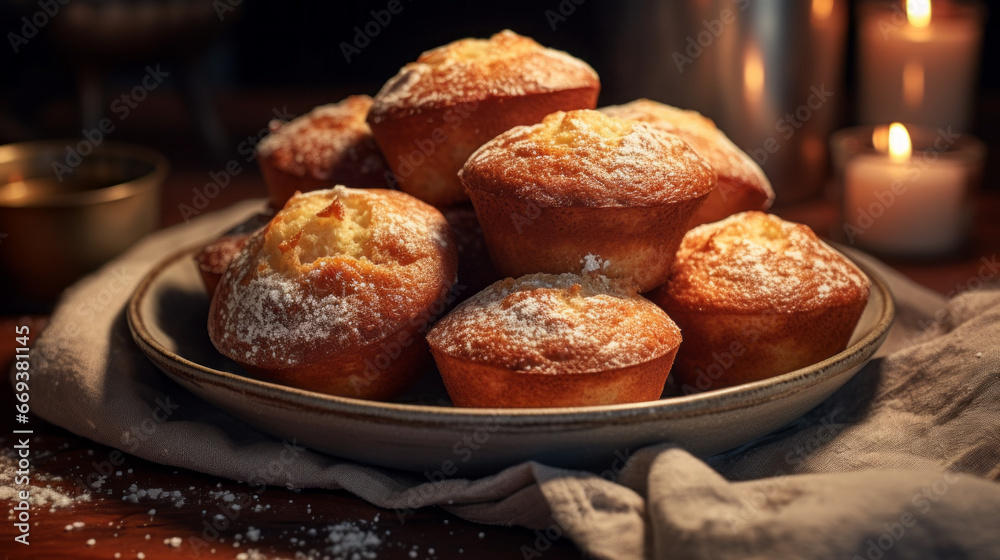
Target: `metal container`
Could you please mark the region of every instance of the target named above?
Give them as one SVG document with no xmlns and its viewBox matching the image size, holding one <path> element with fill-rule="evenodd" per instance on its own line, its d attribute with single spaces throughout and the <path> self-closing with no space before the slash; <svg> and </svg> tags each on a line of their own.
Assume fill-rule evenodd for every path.
<svg viewBox="0 0 1000 560">
<path fill-rule="evenodd" d="M 620 11 L 615 66 L 618 72 L 612 89 L 617 101 L 646 97 L 697 111 L 708 116 L 763 167 L 775 187 L 777 204 L 808 198 L 820 192 L 828 176 L 826 142 L 836 123 L 846 96 L 842 83 L 847 20 L 847 0 L 774 0 L 770 1 L 732 0 L 687 0 L 681 1 L 635 0 L 624 3 Z"/>
<path fill-rule="evenodd" d="M 157 152 L 140 146 L 117 142 L 94 143 L 86 139 L 18 143 L 0 146 L 0 271 L 6 300 L 13 295 L 25 300 L 50 301 L 77 278 L 120 254 L 137 240 L 155 229 L 159 223 L 160 190 L 169 168 L 166 158 Z"/>
</svg>

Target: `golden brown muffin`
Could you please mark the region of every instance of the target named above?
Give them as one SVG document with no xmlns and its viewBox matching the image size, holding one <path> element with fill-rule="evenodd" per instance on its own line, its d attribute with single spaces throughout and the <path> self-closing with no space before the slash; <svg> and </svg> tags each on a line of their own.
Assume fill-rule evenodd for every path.
<svg viewBox="0 0 1000 560">
<path fill-rule="evenodd" d="M 599 89 L 598 76 L 587 64 L 560 51 L 544 48 L 533 40 L 505 30 L 487 39 L 462 39 L 424 53 L 387 82 L 376 96 L 368 118 L 376 139 L 398 180 L 400 189 L 437 206 L 444 206 L 468 199 L 456 174 L 470 154 L 486 141 L 514 126 L 536 123 L 553 111 L 595 107 Z"/>
<path fill-rule="evenodd" d="M 611 116 L 645 122 L 657 128 L 684 138 L 715 170 L 718 176 L 718 186 L 691 220 L 690 227 L 720 220 L 738 212 L 754 210 L 766 210 L 774 200 L 774 192 L 765 174 L 756 162 L 740 149 L 708 118 L 695 111 L 685 110 L 646 99 L 639 99 L 623 105 L 604 107 L 599 110 Z"/>
<path fill-rule="evenodd" d="M 226 232 L 218 238 L 207 245 L 196 254 L 195 258 L 209 297 L 213 296 L 219 281 L 232 261 L 245 245 L 250 236 L 269 222 L 273 215 L 272 213 L 258 213 Z"/>
<path fill-rule="evenodd" d="M 365 120 L 373 101 L 368 95 L 354 95 L 334 104 L 323 105 L 287 123 L 275 120 L 270 123 L 271 132 L 256 147 L 257 160 L 272 198 L 271 206 L 279 210 L 296 191 L 305 192 L 340 184 L 352 187 L 373 188 L 390 186 L 394 180 Z"/>
<path fill-rule="evenodd" d="M 692 229 L 684 238 L 667 283 L 648 296 L 677 321 L 686 339 L 678 354 L 673 374 L 677 384 L 684 393 L 722 388 L 775 376 L 821 361 L 845 349 L 867 303 L 870 281 L 853 263 L 820 240 L 807 226 L 784 221 L 775 216 L 753 210 Z"/>
<path fill-rule="evenodd" d="M 643 292 L 663 284 L 689 221 L 716 184 L 716 173 L 684 140 L 643 123 L 611 117 L 592 110 L 553 113 L 537 125 L 515 127 L 485 144 L 470 157 L 460 174 L 480 220 L 492 260 L 500 273 L 513 277 L 536 272 L 579 272 L 581 260 L 591 253 L 609 262 L 605 275 L 624 280 Z"/>
<path fill-rule="evenodd" d="M 668 315 L 651 302 L 602 276 L 589 273 L 556 275 L 536 274 L 497 282 L 468 300 L 438 322 L 428 334 L 428 341 L 452 402 L 459 407 L 551 407 L 600 405 L 654 400 L 660 397 L 682 335 Z"/>
<path fill-rule="evenodd" d="M 267 227 L 253 235 L 223 276 L 211 304 L 208 327 L 214 347 L 258 377 L 286 385 L 337 395 L 373 399 L 388 399 L 406 389 L 430 362 L 423 332 L 441 311 L 456 274 L 456 249 L 452 231 L 438 210 L 404 193 L 382 189 L 350 189 L 341 186 L 293 196 Z"/>
</svg>

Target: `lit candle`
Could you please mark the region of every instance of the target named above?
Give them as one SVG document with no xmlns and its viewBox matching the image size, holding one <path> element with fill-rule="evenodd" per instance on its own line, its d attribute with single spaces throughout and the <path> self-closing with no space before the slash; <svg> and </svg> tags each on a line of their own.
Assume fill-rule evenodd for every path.
<svg viewBox="0 0 1000 560">
<path fill-rule="evenodd" d="M 956 5 L 942 1 L 933 3 L 929 0 L 906 0 L 905 9 L 899 5 L 869 4 L 862 6 L 859 33 L 859 66 L 860 116 L 862 121 L 871 124 L 889 121 L 898 121 L 931 126 L 953 126 L 959 129 L 968 129 L 970 108 L 977 75 L 982 34 L 983 10 L 977 5 Z"/>
<path fill-rule="evenodd" d="M 939 255 L 957 249 L 964 239 L 971 216 L 969 189 L 977 161 L 981 163 L 981 154 L 964 152 L 955 147 L 961 135 L 943 136 L 939 133 L 927 142 L 928 147 L 915 155 L 910 135 L 902 124 L 894 123 L 888 127 L 877 127 L 871 135 L 873 149 L 854 155 L 844 163 L 844 232 L 849 242 L 880 253 L 901 256 Z M 978 142 L 967 138 L 966 142 L 974 142 L 974 152 L 979 149 Z"/>
</svg>

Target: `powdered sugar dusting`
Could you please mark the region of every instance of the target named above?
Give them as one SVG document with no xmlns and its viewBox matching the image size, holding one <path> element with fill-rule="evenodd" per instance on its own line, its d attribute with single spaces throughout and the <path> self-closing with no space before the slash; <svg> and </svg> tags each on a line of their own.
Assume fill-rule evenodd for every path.
<svg viewBox="0 0 1000 560">
<path fill-rule="evenodd" d="M 609 117 L 591 109 L 549 114 L 539 125 L 515 127 L 486 143 L 470 156 L 459 175 L 467 188 L 501 196 L 519 197 L 547 206 L 610 206 L 621 207 L 670 204 L 708 194 L 716 185 L 716 174 L 681 138 L 652 128 L 647 124 Z"/>
<path fill-rule="evenodd" d="M 370 559 L 378 557 L 375 551 L 382 543 L 382 538 L 372 531 L 360 528 L 353 522 L 345 521 L 326 528 L 328 542 L 331 543 L 327 551 L 337 557 L 357 559 Z"/>
<path fill-rule="evenodd" d="M 374 175 L 379 181 L 387 170 L 385 161 L 375 142 L 366 118 L 373 101 L 369 96 L 359 95 L 348 97 L 340 102 L 321 106 L 289 122 L 272 121 L 270 134 L 257 144 L 258 157 L 271 159 L 277 168 L 300 177 L 310 177 L 320 180 L 331 180 L 342 166 L 349 166 L 354 173 L 361 175 Z"/>
<path fill-rule="evenodd" d="M 696 307 L 707 302 L 726 309 L 741 310 L 805 311 L 842 301 L 868 299 L 869 283 L 863 272 L 845 257 L 824 243 L 806 226 L 782 220 L 775 216 L 755 211 L 737 214 L 719 222 L 704 225 L 691 230 L 685 237 L 675 260 L 668 283 L 663 287 L 674 300 Z"/>
<path fill-rule="evenodd" d="M 311 296 L 306 287 L 276 275 L 265 275 L 249 283 L 236 285 L 227 307 L 228 315 L 235 318 L 236 329 L 224 331 L 220 340 L 225 345 L 230 335 L 249 347 L 242 359 L 256 361 L 259 354 L 264 354 L 269 362 L 298 363 L 299 356 L 294 347 L 290 348 L 271 342 L 294 340 L 309 347 L 332 336 L 334 342 L 342 344 L 348 339 L 359 335 L 357 324 L 376 318 L 366 314 L 365 298 L 358 294 L 367 287 L 355 278 L 348 279 L 344 284 L 344 294 L 329 293 L 319 297 Z M 319 280 L 319 268 L 304 274 L 303 283 L 308 284 Z M 299 312 L 291 316 L 286 310 L 299 306 Z"/>
<path fill-rule="evenodd" d="M 392 191 L 339 188 L 317 191 L 294 196 L 268 227 L 254 235 L 223 277 L 210 311 L 209 331 L 213 342 L 221 352 L 242 363 L 260 367 L 289 367 L 316 353 L 318 348 L 340 349 L 377 341 L 394 332 L 422 310 L 423 301 L 430 301 L 455 278 L 443 247 L 452 245 L 449 227 L 438 211 L 402 193 Z M 321 212 L 338 198 L 347 209 L 344 219 Z M 313 236 L 314 230 L 329 234 L 329 239 Z"/>
<path fill-rule="evenodd" d="M 84 501 L 90 501 L 92 495 L 88 492 L 76 495 L 71 495 L 63 492 L 50 482 L 63 482 L 60 477 L 32 472 L 31 482 L 27 487 L 23 484 L 15 484 L 15 474 L 18 469 L 18 459 L 14 449 L 10 449 L 0 457 L 0 499 L 8 501 L 13 504 L 19 503 L 21 492 L 27 490 L 29 495 L 29 507 L 34 508 L 46 507 L 50 512 L 60 508 L 70 507 Z M 67 526 L 67 531 L 84 526 L 82 522 L 79 527 L 73 526 Z"/>
<path fill-rule="evenodd" d="M 718 129 L 712 120 L 694 111 L 685 110 L 645 99 L 641 99 L 622 105 L 605 107 L 598 110 L 610 116 L 644 122 L 660 130 L 677 135 L 686 140 L 699 155 L 705 158 L 718 174 L 720 184 L 726 182 L 736 188 L 755 190 L 764 200 L 764 209 L 774 200 L 774 193 L 769 181 L 757 163 L 731 141 L 724 132 Z"/>
<path fill-rule="evenodd" d="M 372 121 L 378 123 L 390 113 L 399 115 L 416 113 L 457 103 L 475 102 L 490 97 L 516 97 L 524 95 L 598 86 L 597 74 L 589 65 L 563 52 L 545 48 L 531 39 L 506 30 L 487 39 L 462 39 L 423 53 L 418 60 L 403 67 L 397 75 L 389 80 L 376 96 L 372 112 Z"/>
<path fill-rule="evenodd" d="M 680 341 L 679 330 L 666 314 L 651 302 L 622 288 L 603 276 L 567 274 L 557 275 L 536 274 L 498 282 L 468 300 L 439 322 L 428 335 L 428 340 L 435 350 L 463 359 L 500 365 L 516 371 L 539 373 L 582 373 L 630 366 L 656 358 L 675 348 Z"/>
<path fill-rule="evenodd" d="M 583 265 L 583 273 L 592 273 L 607 269 L 610 264 L 607 260 L 602 259 L 599 255 L 589 253 L 580 261 Z"/>
</svg>

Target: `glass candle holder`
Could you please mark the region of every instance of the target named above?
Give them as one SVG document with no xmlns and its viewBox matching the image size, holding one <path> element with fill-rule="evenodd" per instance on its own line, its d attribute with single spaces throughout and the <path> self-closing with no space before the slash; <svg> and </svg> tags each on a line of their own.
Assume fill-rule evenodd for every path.
<svg viewBox="0 0 1000 560">
<path fill-rule="evenodd" d="M 831 152 L 836 172 L 840 197 L 842 241 L 880 255 L 905 258 L 942 256 L 958 250 L 967 238 L 972 223 L 975 191 L 980 187 L 986 150 L 984 144 L 973 136 L 946 128 L 931 128 L 908 124 L 893 123 L 879 126 L 860 126 L 840 130 L 831 137 Z"/>
<path fill-rule="evenodd" d="M 858 13 L 859 122 L 870 124 L 895 121 L 931 126 L 951 126 L 961 129 L 968 129 L 979 65 L 986 8 L 981 2 L 957 2 L 946 0 L 917 0 L 908 2 L 878 0 L 860 3 Z"/>
</svg>

